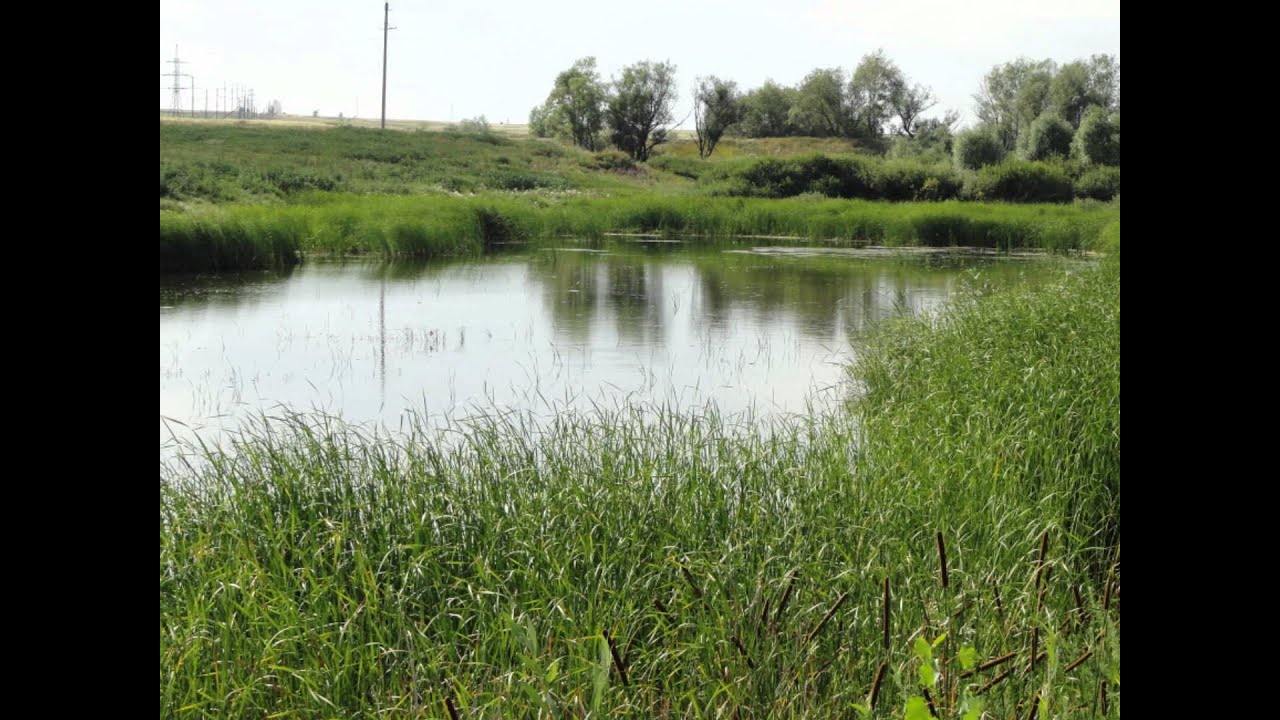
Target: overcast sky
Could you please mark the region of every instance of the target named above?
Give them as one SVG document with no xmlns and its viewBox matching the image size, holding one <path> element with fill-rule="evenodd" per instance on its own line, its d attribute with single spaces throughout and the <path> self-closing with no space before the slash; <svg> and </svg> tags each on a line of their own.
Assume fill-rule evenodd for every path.
<svg viewBox="0 0 1280 720">
<path fill-rule="evenodd" d="M 991 66 L 1023 56 L 1065 62 L 1097 53 L 1120 55 L 1120 0 L 687 0 L 614 3 L 598 0 L 403 0 L 391 2 L 386 115 L 393 119 L 456 120 L 485 115 L 490 122 L 526 123 L 529 110 L 545 99 L 556 75 L 579 58 L 594 55 L 606 80 L 626 65 L 642 60 L 673 61 L 682 93 L 675 117 L 686 117 L 695 76 L 712 74 L 737 81 L 745 91 L 770 79 L 793 86 L 815 67 L 841 67 L 849 74 L 863 55 L 881 48 L 915 81 L 931 86 L 941 102 L 928 116 L 957 108 L 966 124 L 973 122 L 972 95 Z M 381 90 L 383 2 L 364 0 L 160 0 L 160 75 L 171 71 L 176 44 L 184 72 L 195 76 L 197 109 L 203 109 L 206 88 L 212 110 L 216 89 L 237 84 L 254 89 L 259 108 L 278 98 L 285 113 L 378 117 Z M 170 78 L 160 77 L 160 108 L 171 106 Z"/>
</svg>

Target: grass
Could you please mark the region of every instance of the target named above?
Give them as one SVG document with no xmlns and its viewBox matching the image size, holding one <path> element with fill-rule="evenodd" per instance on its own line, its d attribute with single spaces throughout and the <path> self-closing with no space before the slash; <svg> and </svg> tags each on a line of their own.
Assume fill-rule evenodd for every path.
<svg viewBox="0 0 1280 720">
<path fill-rule="evenodd" d="M 699 160 L 689 138 L 674 140 L 650 163 L 637 165 L 615 152 L 595 153 L 513 132 L 466 133 L 417 130 L 390 132 L 346 125 L 321 129 L 270 122 L 162 121 L 160 125 L 160 272 L 192 272 L 271 268 L 298 262 L 300 252 L 361 253 L 423 257 L 480 253 L 497 242 L 570 237 L 593 239 L 614 232 L 658 233 L 681 236 L 784 236 L 803 241 L 1066 250 L 1090 248 L 1102 226 L 1119 215 L 1118 205 L 1016 206 L 959 202 L 881 203 L 827 199 L 813 189 L 896 199 L 955 195 L 960 180 L 951 172 L 851 153 L 862 149 L 844 140 L 811 138 L 727 139 L 710 160 Z M 790 195 L 808 193 L 782 200 L 718 195 Z M 843 181 L 827 172 L 848 169 Z"/>
<path fill-rule="evenodd" d="M 373 194 L 421 195 L 541 189 L 629 191 L 654 184 L 647 175 L 594 172 L 589 167 L 592 154 L 554 142 L 512 137 L 497 133 L 429 132 L 387 132 L 347 126 L 324 130 L 250 125 L 160 123 L 160 159 L 161 199 L 170 202 L 279 202 L 298 192 L 317 190 Z"/>
<path fill-rule="evenodd" d="M 884 717 L 931 706 L 938 717 L 958 717 L 980 703 L 1000 716 L 1119 717 L 1119 260 L 1039 288 L 974 292 L 945 315 L 885 325 L 851 371 L 862 390 L 848 410 L 810 414 L 761 429 L 722 416 L 630 407 L 567 415 L 545 424 L 499 413 L 458 428 L 447 444 L 420 428 L 389 437 L 313 414 L 262 419 L 224 452 L 207 448 L 200 462 L 162 466 L 160 494 L 160 700 L 162 717 Z"/>
<path fill-rule="evenodd" d="M 289 205 L 236 205 L 205 207 L 184 212 L 160 211 L 161 272 L 264 267 L 297 261 L 297 253 L 367 253 L 427 257 L 480 252 L 496 243 L 551 238 L 597 239 L 610 232 L 655 233 L 686 237 L 777 236 L 847 245 L 866 244 L 987 247 L 1003 249 L 1034 248 L 1057 251 L 1093 249 L 1104 225 L 1119 218 L 1118 206 L 1005 205 L 962 203 L 883 203 L 805 198 L 779 200 L 667 196 L 583 197 L 529 194 L 450 198 L 427 196 L 357 196 L 333 193 L 312 193 Z"/>
</svg>

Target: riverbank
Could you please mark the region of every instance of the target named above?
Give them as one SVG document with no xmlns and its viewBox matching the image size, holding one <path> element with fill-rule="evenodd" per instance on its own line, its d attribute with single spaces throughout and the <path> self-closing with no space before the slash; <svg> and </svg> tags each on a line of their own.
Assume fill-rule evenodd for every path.
<svg viewBox="0 0 1280 720">
<path fill-rule="evenodd" d="M 883 325 L 851 371 L 862 390 L 848 408 L 780 422 L 761 434 L 718 415 L 666 413 L 656 422 L 633 409 L 567 415 L 535 429 L 497 415 L 463 428 L 465 443 L 446 449 L 421 432 L 382 438 L 322 417 L 303 414 L 248 428 L 232 459 L 215 455 L 201 471 L 170 465 L 161 472 L 161 715 L 238 717 L 283 711 L 297 715 L 392 716 L 684 715 L 829 718 L 874 705 L 874 716 L 893 717 L 918 697 L 940 717 L 958 717 L 978 707 L 1022 717 L 1037 703 L 1042 717 L 1119 717 L 1119 221 L 1097 226 L 1089 240 L 1108 237 L 1109 260 L 1039 287 L 973 293 L 944 314 Z"/>
</svg>

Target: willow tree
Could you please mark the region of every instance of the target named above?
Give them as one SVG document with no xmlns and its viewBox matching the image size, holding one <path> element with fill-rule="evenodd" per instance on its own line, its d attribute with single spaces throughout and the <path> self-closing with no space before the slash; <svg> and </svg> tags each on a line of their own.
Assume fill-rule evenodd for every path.
<svg viewBox="0 0 1280 720">
<path fill-rule="evenodd" d="M 710 156 L 726 130 L 741 119 L 741 96 L 735 82 L 722 80 L 714 76 L 705 78 L 699 78 L 694 91 L 694 105 L 695 125 L 700 157 L 706 158 Z"/>
<path fill-rule="evenodd" d="M 655 146 L 666 141 L 673 120 L 672 107 L 677 97 L 675 78 L 676 66 L 668 62 L 660 63 L 645 61 L 623 68 L 622 77 L 613 81 L 613 93 L 607 102 L 606 120 L 610 130 L 610 138 L 614 145 L 637 161 L 646 161 Z"/>
</svg>

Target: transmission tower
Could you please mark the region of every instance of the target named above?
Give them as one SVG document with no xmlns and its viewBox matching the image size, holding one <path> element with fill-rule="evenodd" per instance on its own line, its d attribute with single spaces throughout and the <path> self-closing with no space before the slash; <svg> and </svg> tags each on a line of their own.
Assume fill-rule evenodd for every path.
<svg viewBox="0 0 1280 720">
<path fill-rule="evenodd" d="M 172 115 L 181 115 L 181 108 L 182 100 L 181 93 L 184 88 L 181 84 L 181 78 L 193 76 L 181 72 L 180 67 L 183 62 L 179 59 L 178 46 L 175 44 L 175 56 L 173 60 L 166 62 L 173 65 L 173 71 L 163 76 L 173 78 L 172 85 L 168 88 L 172 91 L 171 98 L 171 106 L 170 110 Z M 194 92 L 194 79 L 191 86 Z M 194 95 L 193 97 L 193 111 L 194 109 Z"/>
</svg>

